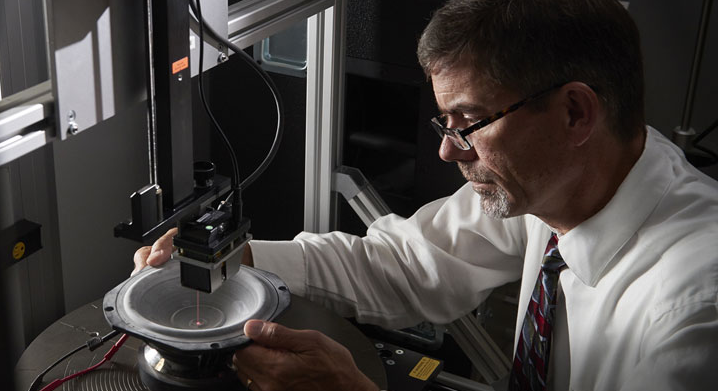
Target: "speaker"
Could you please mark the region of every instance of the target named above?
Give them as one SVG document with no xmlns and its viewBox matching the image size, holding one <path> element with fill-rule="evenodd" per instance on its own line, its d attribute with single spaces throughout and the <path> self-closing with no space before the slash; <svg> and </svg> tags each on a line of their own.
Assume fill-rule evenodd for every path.
<svg viewBox="0 0 718 391">
<path fill-rule="evenodd" d="M 247 342 L 248 338 L 243 333 L 243 324 L 250 319 L 272 320 L 290 305 L 290 292 L 283 282 L 274 274 L 245 266 L 241 267 L 239 272 L 225 281 L 219 289 L 210 294 L 180 286 L 180 263 L 171 261 L 159 268 L 148 268 L 114 288 L 104 296 L 103 305 L 105 317 L 112 327 L 163 348 L 185 352 L 204 352 L 235 348 Z"/>
<path fill-rule="evenodd" d="M 139 338 L 145 343 L 138 351 L 138 369 L 143 383 L 152 391 L 242 390 L 231 362 L 232 355 L 237 348 L 249 342 L 243 331 L 244 324 L 251 319 L 272 320 L 282 313 L 290 304 L 290 292 L 282 281 L 274 274 L 242 265 L 239 272 L 224 281 L 220 287 L 211 293 L 205 293 L 182 286 L 180 282 L 180 262 L 171 261 L 158 268 L 147 268 L 108 292 L 103 299 L 103 311 L 106 319 L 113 328 Z"/>
</svg>

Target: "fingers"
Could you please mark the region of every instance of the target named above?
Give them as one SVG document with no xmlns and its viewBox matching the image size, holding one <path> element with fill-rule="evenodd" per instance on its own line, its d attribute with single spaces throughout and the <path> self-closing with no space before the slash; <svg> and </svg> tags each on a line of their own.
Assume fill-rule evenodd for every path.
<svg viewBox="0 0 718 391">
<path fill-rule="evenodd" d="M 309 330 L 296 330 L 285 327 L 276 323 L 257 320 L 249 320 L 244 326 L 244 332 L 246 336 L 252 339 L 255 343 L 268 348 L 275 348 L 293 351 L 301 351 L 318 343 L 316 332 Z"/>
<path fill-rule="evenodd" d="M 133 276 L 143 269 L 147 265 L 146 261 L 151 251 L 151 246 L 145 246 L 138 249 L 135 253 L 133 257 L 134 266 L 134 270 L 132 271 L 131 276 Z"/>
<path fill-rule="evenodd" d="M 247 389 L 247 390 L 252 391 L 260 391 L 264 390 L 260 387 L 259 383 L 251 379 L 248 379 L 246 383 L 243 383 Z"/>
<path fill-rule="evenodd" d="M 133 256 L 134 268 L 130 276 L 133 276 L 141 271 L 145 267 L 148 265 L 153 266 L 158 266 L 166 262 L 170 257 L 173 250 L 172 241 L 173 237 L 177 234 L 177 228 L 171 228 L 151 246 L 144 246 L 138 249 Z"/>
<path fill-rule="evenodd" d="M 245 372 L 240 362 L 235 355 L 233 358 L 233 363 L 235 367 L 240 383 L 248 390 L 253 391 L 261 391 L 261 388 L 258 383 L 249 377 Z"/>
<path fill-rule="evenodd" d="M 246 265 L 252 267 L 254 267 L 253 260 L 253 258 L 250 244 L 248 243 L 244 248 L 241 261 L 241 264 Z"/>
<path fill-rule="evenodd" d="M 178 232 L 177 228 L 172 228 L 155 242 L 152 246 L 151 251 L 146 260 L 146 264 L 155 267 L 163 264 L 169 260 L 173 250 L 173 238 Z"/>
<path fill-rule="evenodd" d="M 342 345 L 317 331 L 311 330 L 293 330 L 274 323 L 257 320 L 250 320 L 245 325 L 245 334 L 253 339 L 253 343 L 243 347 L 235 352 L 233 361 L 241 379 L 250 384 L 248 388 L 254 391 L 261 390 L 272 391 L 289 389 L 299 391 L 334 390 L 379 390 L 357 367 L 349 351 Z"/>
<path fill-rule="evenodd" d="M 235 358 L 233 356 L 233 363 L 235 364 L 237 375 L 238 378 L 240 383 L 248 389 L 252 382 L 248 375 L 242 371 L 240 367 L 237 367 L 237 362 Z"/>
</svg>

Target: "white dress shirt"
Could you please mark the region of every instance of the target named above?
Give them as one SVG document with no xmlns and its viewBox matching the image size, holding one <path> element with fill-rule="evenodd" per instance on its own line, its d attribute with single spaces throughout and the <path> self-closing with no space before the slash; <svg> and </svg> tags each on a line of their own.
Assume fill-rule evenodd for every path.
<svg viewBox="0 0 718 391">
<path fill-rule="evenodd" d="M 568 267 L 561 274 L 549 378 L 550 388 L 560 390 L 718 390 L 718 184 L 688 164 L 679 149 L 653 129 L 649 128 L 644 152 L 610 201 L 600 212 L 565 234 L 559 239 L 559 249 Z M 364 238 L 336 232 L 322 235 L 301 232 L 293 241 L 275 242 L 251 241 L 255 266 L 279 274 L 292 291 L 364 322 L 390 327 L 410 326 L 424 320 L 444 325 L 475 308 L 495 287 L 522 278 L 516 331 L 518 335 L 550 232 L 548 225 L 531 215 L 499 220 L 483 216 L 479 206 L 479 197 L 468 184 L 449 197 L 425 205 L 407 220 L 393 214 L 375 221 Z"/>
</svg>

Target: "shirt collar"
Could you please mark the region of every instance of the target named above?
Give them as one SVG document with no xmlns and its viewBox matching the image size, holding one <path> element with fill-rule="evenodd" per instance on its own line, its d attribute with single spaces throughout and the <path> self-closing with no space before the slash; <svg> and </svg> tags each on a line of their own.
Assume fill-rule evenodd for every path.
<svg viewBox="0 0 718 391">
<path fill-rule="evenodd" d="M 559 250 L 569 269 L 586 285 L 595 287 L 614 257 L 635 233 L 654 209 L 671 183 L 671 179 L 666 173 L 671 171 L 662 155 L 666 152 L 656 147 L 657 137 L 664 137 L 654 129 L 648 127 L 643 153 L 607 205 L 596 214 L 562 236 L 559 242 Z"/>
</svg>

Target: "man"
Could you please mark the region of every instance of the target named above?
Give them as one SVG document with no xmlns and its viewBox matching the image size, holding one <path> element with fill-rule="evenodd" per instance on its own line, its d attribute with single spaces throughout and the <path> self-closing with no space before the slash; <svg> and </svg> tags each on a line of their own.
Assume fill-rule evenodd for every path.
<svg viewBox="0 0 718 391">
<path fill-rule="evenodd" d="M 432 122 L 442 136 L 439 157 L 456 163 L 469 182 L 450 197 L 429 203 L 407 219 L 391 215 L 374 222 L 363 239 L 337 232 L 321 235 L 302 233 L 290 242 L 253 242 L 244 263 L 279 274 L 294 292 L 361 321 L 392 327 L 408 326 L 423 320 L 445 324 L 475 308 L 495 287 L 522 278 L 511 389 L 600 390 L 714 390 L 718 380 L 718 184 L 689 165 L 679 150 L 656 131 L 645 126 L 643 115 L 643 75 L 637 28 L 626 11 L 616 0 L 452 0 L 434 14 L 419 43 L 418 57 L 433 85 L 440 116 Z M 345 349 L 317 333 L 290 330 L 271 323 L 248 321 L 244 331 L 256 342 L 234 356 L 252 390 L 286 389 L 278 383 L 288 381 L 291 389 L 376 389 L 355 368 Z M 152 247 L 137 250 L 136 269 L 165 262 L 171 250 L 171 232 Z"/>
</svg>

